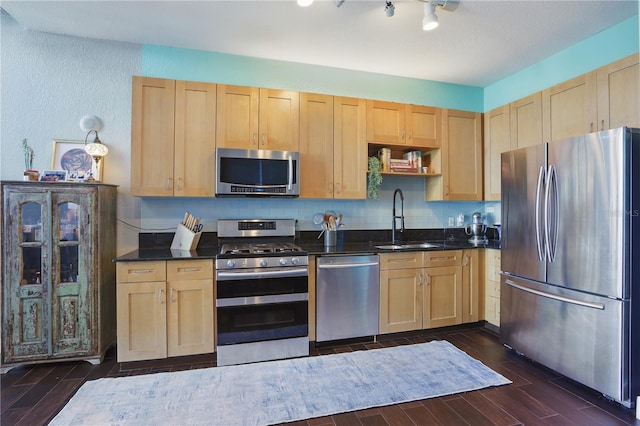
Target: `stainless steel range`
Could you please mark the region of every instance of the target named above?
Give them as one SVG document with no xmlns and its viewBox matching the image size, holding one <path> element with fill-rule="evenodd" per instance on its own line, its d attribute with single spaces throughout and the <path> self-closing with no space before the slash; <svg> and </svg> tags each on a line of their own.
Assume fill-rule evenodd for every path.
<svg viewBox="0 0 640 426">
<path fill-rule="evenodd" d="M 295 219 L 241 219 L 241 220 L 218 220 L 218 236 L 220 251 L 216 259 L 216 300 L 217 362 L 219 366 L 304 356 L 309 356 L 308 319 L 308 254 L 294 242 L 295 234 Z"/>
</svg>

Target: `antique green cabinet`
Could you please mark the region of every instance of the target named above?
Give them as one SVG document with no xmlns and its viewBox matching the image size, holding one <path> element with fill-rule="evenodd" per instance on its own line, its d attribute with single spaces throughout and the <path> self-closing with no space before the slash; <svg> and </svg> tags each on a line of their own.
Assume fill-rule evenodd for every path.
<svg viewBox="0 0 640 426">
<path fill-rule="evenodd" d="M 115 266 L 112 261 L 115 256 L 116 240 L 116 186 L 102 184 L 61 182 L 6 182 L 2 183 L 2 268 L 3 274 L 2 297 L 2 373 L 19 364 L 77 359 L 99 364 L 107 348 L 115 342 Z"/>
</svg>

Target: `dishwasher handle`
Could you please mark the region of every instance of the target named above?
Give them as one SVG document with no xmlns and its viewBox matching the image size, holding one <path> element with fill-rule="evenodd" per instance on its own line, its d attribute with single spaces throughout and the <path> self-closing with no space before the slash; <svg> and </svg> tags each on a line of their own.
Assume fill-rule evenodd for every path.
<svg viewBox="0 0 640 426">
<path fill-rule="evenodd" d="M 365 262 L 361 263 L 343 263 L 321 264 L 318 265 L 318 269 L 338 269 L 358 267 L 365 267 L 378 266 L 380 262 Z"/>
</svg>

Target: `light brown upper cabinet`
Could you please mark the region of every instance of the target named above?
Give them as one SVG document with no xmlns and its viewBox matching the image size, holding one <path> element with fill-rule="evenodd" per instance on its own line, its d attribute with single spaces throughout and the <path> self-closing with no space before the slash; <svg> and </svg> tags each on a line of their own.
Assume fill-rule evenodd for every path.
<svg viewBox="0 0 640 426">
<path fill-rule="evenodd" d="M 484 191 L 486 200 L 501 200 L 501 153 L 511 150 L 510 129 L 510 108 L 508 104 L 486 113 L 484 117 L 484 182 L 485 186 Z"/>
<path fill-rule="evenodd" d="M 368 165 L 366 134 L 366 103 L 364 99 L 344 97 L 334 97 L 334 147 L 333 151 L 334 175 L 334 199 L 366 199 L 366 176 Z"/>
<path fill-rule="evenodd" d="M 334 175 L 333 152 L 334 145 L 333 122 L 334 107 L 333 96 L 307 93 L 300 93 L 300 196 L 306 198 L 333 198 Z"/>
<path fill-rule="evenodd" d="M 367 143 L 383 145 L 405 145 L 413 147 L 419 147 L 436 148 L 441 146 L 441 109 L 432 107 L 420 106 L 383 101 L 367 100 Z"/>
<path fill-rule="evenodd" d="M 640 75 L 639 54 L 635 54 L 598 69 L 597 74 L 598 98 L 598 114 L 599 130 L 615 128 L 623 126 L 640 127 Z"/>
<path fill-rule="evenodd" d="M 194 197 L 214 195 L 215 150 L 216 84 L 172 80 L 134 76 L 132 91 L 131 189 L 132 195 L 143 196 L 189 196 Z"/>
<path fill-rule="evenodd" d="M 482 114 L 468 111 L 450 110 L 443 110 L 443 141 L 442 176 L 428 176 L 426 183 L 426 200 L 482 200 L 483 194 L 482 166 L 483 160 L 482 137 Z"/>
<path fill-rule="evenodd" d="M 366 198 L 367 146 L 365 137 L 366 127 L 365 121 L 366 115 L 365 101 L 361 99 L 304 93 L 300 93 L 300 143 L 301 165 L 301 198 L 312 198 L 361 199 Z"/>
<path fill-rule="evenodd" d="M 543 140 L 546 142 L 573 137 L 599 130 L 597 123 L 597 96 L 596 71 L 592 71 L 544 90 L 542 92 L 543 132 Z"/>
<path fill-rule="evenodd" d="M 299 92 L 280 90 L 228 85 L 218 85 L 217 106 L 217 146 L 228 148 L 281 150 L 286 151 L 299 151 Z"/>
<path fill-rule="evenodd" d="M 511 148 L 513 149 L 531 146 L 543 143 L 542 108 L 542 95 L 540 91 L 524 98 L 515 101 L 510 104 L 510 120 Z"/>
</svg>

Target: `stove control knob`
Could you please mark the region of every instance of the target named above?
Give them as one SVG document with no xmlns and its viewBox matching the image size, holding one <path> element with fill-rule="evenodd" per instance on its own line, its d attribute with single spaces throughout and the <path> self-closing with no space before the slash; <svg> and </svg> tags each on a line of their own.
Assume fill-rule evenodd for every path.
<svg viewBox="0 0 640 426">
<path fill-rule="evenodd" d="M 287 259 L 285 258 L 280 258 L 279 263 L 281 264 L 279 265 L 285 266 L 287 263 Z"/>
<path fill-rule="evenodd" d="M 234 268 L 235 266 L 235 261 L 230 259 L 231 260 L 227 260 L 226 265 L 226 266 L 230 268 Z"/>
<path fill-rule="evenodd" d="M 299 258 L 295 257 L 294 256 L 291 260 L 291 263 L 294 265 L 298 265 L 299 263 Z"/>
<path fill-rule="evenodd" d="M 269 266 L 268 265 L 268 261 L 266 259 L 262 259 L 260 262 L 260 266 L 263 267 Z"/>
</svg>

